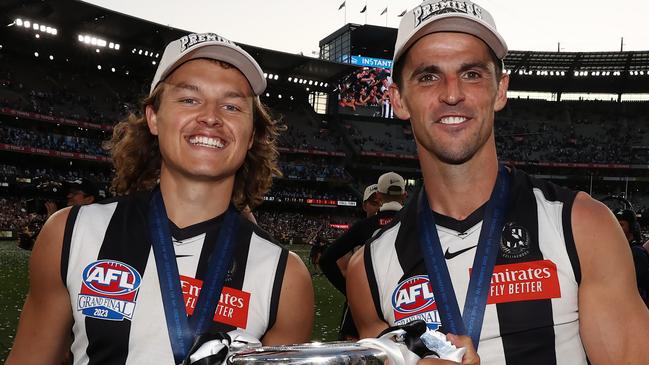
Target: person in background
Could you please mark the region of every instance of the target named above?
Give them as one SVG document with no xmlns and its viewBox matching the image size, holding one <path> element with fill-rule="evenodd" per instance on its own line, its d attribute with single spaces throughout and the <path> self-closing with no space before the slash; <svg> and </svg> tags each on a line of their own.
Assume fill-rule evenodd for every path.
<svg viewBox="0 0 649 365">
<path fill-rule="evenodd" d="M 100 196 L 96 183 L 86 177 L 72 181 L 63 183 L 66 190 L 66 206 L 70 207 L 91 204 L 95 202 Z M 43 219 L 37 216 L 24 226 L 18 236 L 18 247 L 27 250 L 32 250 L 36 239 L 44 223 Z M 60 209 L 55 201 L 51 200 L 46 200 L 44 204 L 46 211 L 45 219 L 49 218 L 53 214 Z"/>
<path fill-rule="evenodd" d="M 636 280 L 639 293 L 645 303 L 649 306 L 649 254 L 645 248 L 641 244 L 643 241 L 640 226 L 637 220 L 637 215 L 633 210 L 627 209 L 621 209 L 616 212 L 615 215 L 628 242 L 631 250 L 636 276 Z"/>
<path fill-rule="evenodd" d="M 405 186 L 405 180 L 400 175 L 393 172 L 388 172 L 379 177 L 377 184 L 371 185 L 365 189 L 363 207 L 368 217 L 351 226 L 349 230 L 343 234 L 330 245 L 326 249 L 320 259 L 320 267 L 327 278 L 343 295 L 347 295 L 345 285 L 345 274 L 350 258 L 355 250 L 366 242 L 383 227 L 387 225 L 401 209 L 406 197 Z M 343 315 L 340 327 L 339 340 L 349 340 L 358 339 L 358 333 L 348 309 L 347 302 L 343 307 Z M 374 207 L 380 207 L 376 211 Z"/>
</svg>

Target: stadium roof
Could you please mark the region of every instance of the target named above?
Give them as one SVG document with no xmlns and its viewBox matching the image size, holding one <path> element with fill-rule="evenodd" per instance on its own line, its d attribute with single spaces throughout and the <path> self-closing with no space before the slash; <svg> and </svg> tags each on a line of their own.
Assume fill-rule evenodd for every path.
<svg viewBox="0 0 649 365">
<path fill-rule="evenodd" d="M 649 51 L 615 52 L 552 52 L 518 51 L 514 50 L 509 52 L 504 61 L 506 69 L 510 70 L 511 75 L 510 90 L 561 92 L 645 93 L 649 91 Z M 320 40 L 321 47 L 348 33 L 350 41 L 349 54 L 390 59 L 394 51 L 393 45 L 397 35 L 397 29 L 370 25 L 347 24 Z M 387 45 L 378 48 L 377 44 Z"/>
<path fill-rule="evenodd" d="M 7 27 L 16 26 L 15 19 L 25 19 L 59 28 L 59 39 L 70 43 L 58 42 L 58 47 L 74 47 L 78 34 L 89 34 L 119 43 L 123 50 L 142 49 L 161 53 L 167 43 L 191 31 L 170 27 L 127 15 L 77 0 L 3 0 L 0 4 L 0 19 Z M 324 61 L 316 58 L 282 52 L 244 44 L 239 44 L 255 57 L 266 72 L 281 75 L 323 81 L 336 80 L 352 71 L 353 65 Z"/>
<path fill-rule="evenodd" d="M 518 90 L 523 83 L 526 90 L 561 92 L 578 92 L 627 93 L 644 93 L 649 92 L 649 51 L 605 52 L 546 52 L 524 51 L 510 51 L 505 60 L 505 67 L 511 71 L 512 84 L 516 84 Z"/>
<path fill-rule="evenodd" d="M 511 51 L 505 60 L 506 67 L 511 73 L 510 89 L 529 91 L 631 93 L 649 92 L 649 51 L 623 52 L 551 52 Z M 120 43 L 122 50 L 113 57 L 125 57 L 137 48 L 160 53 L 167 42 L 190 32 L 155 23 L 76 0 L 3 0 L 0 4 L 0 19 L 6 27 L 16 26 L 16 18 L 30 19 L 59 29 L 59 34 L 50 46 L 65 49 L 76 47 L 78 34 L 90 34 Z M 352 71 L 355 66 L 272 50 L 245 44 L 241 46 L 256 57 L 265 71 L 275 74 L 285 79 L 289 77 L 333 82 Z M 359 45 L 358 51 L 372 44 L 393 44 L 388 41 L 396 36 L 396 29 L 369 25 L 347 25 L 333 33 L 330 37 L 347 30 L 353 31 L 352 40 Z M 0 35 L 0 41 L 11 42 L 14 32 L 2 31 Z M 392 54 L 391 46 L 384 49 L 366 51 L 375 53 Z M 128 58 L 129 63 L 137 61 Z M 321 90 L 331 91 L 330 87 Z M 21 37 L 19 43 L 27 38 Z"/>
</svg>

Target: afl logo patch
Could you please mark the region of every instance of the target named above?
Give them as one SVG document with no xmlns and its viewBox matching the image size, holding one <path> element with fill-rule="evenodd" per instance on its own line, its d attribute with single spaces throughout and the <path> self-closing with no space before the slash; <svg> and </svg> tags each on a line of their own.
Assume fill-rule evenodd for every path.
<svg viewBox="0 0 649 365">
<path fill-rule="evenodd" d="M 141 282 L 141 275 L 132 266 L 116 260 L 98 260 L 87 265 L 82 273 L 82 286 L 78 297 L 77 310 L 82 312 L 86 316 L 100 319 L 115 320 L 132 319 L 136 298 Z"/>
<path fill-rule="evenodd" d="M 420 319 L 425 321 L 431 330 L 437 329 L 441 325 L 437 312 L 437 308 L 429 278 L 425 275 L 417 275 L 406 279 L 399 283 L 393 292 L 391 300 L 395 318 L 395 324 L 399 325 L 408 323 L 414 320 Z"/>
<path fill-rule="evenodd" d="M 502 233 L 500 246 L 503 257 L 512 259 L 513 258 L 520 258 L 529 254 L 530 246 L 530 235 L 526 228 L 513 222 L 508 222 L 504 227 Z"/>
</svg>

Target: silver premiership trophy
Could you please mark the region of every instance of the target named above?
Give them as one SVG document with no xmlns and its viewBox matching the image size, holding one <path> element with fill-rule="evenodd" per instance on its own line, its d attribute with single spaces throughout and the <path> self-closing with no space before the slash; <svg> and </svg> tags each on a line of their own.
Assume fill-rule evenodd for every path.
<svg viewBox="0 0 649 365">
<path fill-rule="evenodd" d="M 282 346 L 267 346 L 244 350 L 235 354 L 227 359 L 227 364 L 247 365 L 258 364 L 274 364 L 313 365 L 317 364 L 326 365 L 348 365 L 365 364 L 370 365 L 374 364 L 379 365 L 383 365 L 388 358 L 385 352 L 377 349 L 371 348 L 352 342 L 335 342 L 333 343 L 312 343 Z"/>
<path fill-rule="evenodd" d="M 426 325 L 423 321 L 415 321 L 408 324 L 387 329 L 377 338 L 366 338 L 356 342 L 337 342 L 323 343 L 317 342 L 301 344 L 274 346 L 261 346 L 259 340 L 240 330 L 231 331 L 226 334 L 220 333 L 201 335 L 190 351 L 191 355 L 181 365 L 243 365 L 266 364 L 309 365 L 382 365 L 389 361 L 391 365 L 406 365 L 415 364 L 420 358 L 430 356 L 460 363 L 466 350 L 465 348 L 457 348 L 447 341 L 446 336 L 440 332 L 427 330 Z"/>
</svg>

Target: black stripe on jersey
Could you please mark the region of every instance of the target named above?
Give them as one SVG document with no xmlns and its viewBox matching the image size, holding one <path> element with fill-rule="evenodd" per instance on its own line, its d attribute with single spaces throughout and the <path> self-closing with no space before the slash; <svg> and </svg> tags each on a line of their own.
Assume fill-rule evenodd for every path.
<svg viewBox="0 0 649 365">
<path fill-rule="evenodd" d="M 74 230 L 74 225 L 79 212 L 80 206 L 73 206 L 69 212 L 66 222 L 64 233 L 62 248 L 61 259 L 61 267 L 60 267 L 63 284 L 67 287 L 67 276 L 72 235 Z"/>
<path fill-rule="evenodd" d="M 118 204 L 109 224 L 97 259 L 111 259 L 128 263 L 143 277 L 151 247 L 151 243 L 146 226 L 135 226 L 133 222 L 147 222 L 146 214 L 149 193 L 135 197 L 139 203 L 128 200 Z M 86 352 L 89 358 L 89 365 L 104 364 L 125 364 L 128 355 L 131 324 L 130 320 L 112 321 L 85 317 L 86 333 L 89 343 Z"/>
<path fill-rule="evenodd" d="M 542 300 L 522 301 L 496 304 L 496 308 L 498 317 L 506 364 L 547 365 L 556 364 L 556 358 L 553 314 L 551 300 Z M 539 245 L 538 217 L 536 200 L 532 189 L 527 188 L 529 183 L 524 175 L 513 169 L 510 208 L 506 222 L 513 222 L 523 227 L 528 231 L 529 241 L 529 254 L 519 258 L 505 258 L 501 249 L 496 265 L 503 265 L 538 260 L 543 260 Z"/>
<path fill-rule="evenodd" d="M 381 302 L 379 294 L 378 285 L 373 267 L 371 255 L 371 249 L 370 244 L 366 244 L 363 251 L 365 269 L 369 287 L 373 301 L 374 305 L 378 318 L 386 322 L 381 307 Z"/>
<path fill-rule="evenodd" d="M 278 311 L 281 292 L 283 280 L 286 269 L 288 257 L 288 251 L 283 249 L 278 260 L 277 268 L 274 279 L 273 284 L 273 288 L 271 296 L 270 307 L 269 319 L 268 326 L 266 332 L 273 327 L 276 321 Z"/>
<path fill-rule="evenodd" d="M 205 221 L 182 228 L 180 228 L 174 224 L 171 220 L 169 220 L 170 230 L 172 237 L 177 240 L 180 241 L 195 237 L 207 231 L 211 228 L 220 226 L 220 223 L 223 221 L 225 214 L 222 214 L 218 216 Z"/>
<path fill-rule="evenodd" d="M 237 242 L 234 251 L 234 256 L 230 268 L 226 274 L 223 285 L 232 288 L 240 290 L 243 286 L 245 275 L 252 231 L 249 226 L 245 225 L 241 217 L 239 217 L 240 221 L 239 229 L 236 235 Z M 221 226 L 221 221 L 208 228 L 203 246 L 199 263 L 197 270 L 196 278 L 203 280 L 207 272 L 209 259 L 213 253 L 214 248 Z M 226 332 L 237 329 L 234 326 L 218 322 L 212 324 L 213 330 Z"/>
<path fill-rule="evenodd" d="M 193 235 L 182 238 L 173 237 L 177 239 L 181 240 L 197 236 L 205 233 L 205 237 L 202 246 L 200 256 L 195 275 L 195 278 L 204 281 L 204 279 L 207 274 L 209 266 L 209 262 L 215 249 L 217 237 L 220 230 L 220 221 L 219 224 L 208 227 L 203 231 L 193 231 Z M 237 232 L 237 245 L 239 247 L 240 239 L 240 233 Z M 238 247 L 235 248 L 237 251 Z"/>
<path fill-rule="evenodd" d="M 581 281 L 581 269 L 573 234 L 571 221 L 572 209 L 576 193 L 574 193 L 570 200 L 564 200 L 564 204 L 562 214 L 562 218 L 564 237 L 567 252 L 577 284 L 579 285 Z"/>
<path fill-rule="evenodd" d="M 458 234 L 464 234 L 483 220 L 485 208 L 486 208 L 486 201 L 483 205 L 474 211 L 467 217 L 463 220 L 458 220 L 448 216 L 435 212 L 433 212 L 436 225 L 438 225 L 452 230 L 458 232 Z"/>
<path fill-rule="evenodd" d="M 68 287 L 67 286 L 67 277 L 72 236 L 74 230 L 74 226 L 79 212 L 80 206 L 73 206 L 70 211 L 68 215 L 64 232 L 61 260 L 61 275 L 64 286 Z M 69 350 L 70 363 L 74 364 L 74 354 Z M 74 342 L 74 332 L 71 328 L 70 331 L 72 342 Z"/>
<path fill-rule="evenodd" d="M 424 265 L 420 247 L 417 226 L 418 219 L 417 215 L 418 207 L 418 203 L 414 196 L 419 196 L 419 191 L 415 191 L 412 195 L 413 196 L 400 212 L 402 218 L 400 219 L 401 225 L 399 228 L 395 242 L 395 248 L 400 265 L 403 271 L 403 275 L 401 279 L 404 279 L 420 272 L 420 268 Z"/>
<path fill-rule="evenodd" d="M 243 288 L 243 285 L 245 277 L 245 268 L 247 267 L 247 263 L 250 247 L 250 243 L 252 236 L 253 229 L 244 223 L 245 217 L 240 216 L 239 232 L 237 234 L 237 246 L 235 250 L 232 265 L 225 278 L 225 285 L 234 288 Z"/>
</svg>

